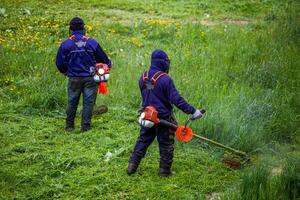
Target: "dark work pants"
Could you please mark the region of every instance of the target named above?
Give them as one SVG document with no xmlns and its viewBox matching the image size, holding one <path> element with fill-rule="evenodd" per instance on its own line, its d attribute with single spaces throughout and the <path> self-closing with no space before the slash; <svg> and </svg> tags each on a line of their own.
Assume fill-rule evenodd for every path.
<svg viewBox="0 0 300 200">
<path fill-rule="evenodd" d="M 83 96 L 83 106 L 82 113 L 81 126 L 81 130 L 87 130 L 90 128 L 91 124 L 91 120 L 93 108 L 94 103 L 97 90 L 97 87 L 95 82 L 92 77 L 70 77 L 68 83 L 68 106 L 66 112 L 67 115 L 66 120 L 66 128 L 74 128 L 74 122 L 79 101 L 82 92 Z"/>
<path fill-rule="evenodd" d="M 147 149 L 156 137 L 159 144 L 160 160 L 160 168 L 166 169 L 167 170 L 171 169 L 172 161 L 173 161 L 174 141 L 174 131 L 169 130 L 167 127 L 159 126 L 160 125 L 155 125 L 155 126 L 149 129 L 150 128 L 144 128 L 142 127 L 140 131 L 140 135 L 138 138 L 129 162 L 138 165 L 143 157 L 145 156 Z"/>
</svg>

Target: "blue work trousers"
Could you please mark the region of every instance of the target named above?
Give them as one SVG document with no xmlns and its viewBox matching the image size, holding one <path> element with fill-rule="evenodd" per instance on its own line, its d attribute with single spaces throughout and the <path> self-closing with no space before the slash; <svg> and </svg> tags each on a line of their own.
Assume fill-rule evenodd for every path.
<svg viewBox="0 0 300 200">
<path fill-rule="evenodd" d="M 68 83 L 68 104 L 66 112 L 67 117 L 66 118 L 66 128 L 74 128 L 75 124 L 74 122 L 79 101 L 82 92 L 83 96 L 83 106 L 82 110 L 81 127 L 81 131 L 85 131 L 89 129 L 90 129 L 91 124 L 91 120 L 93 109 L 95 99 L 97 91 L 97 85 L 93 79 L 93 77 L 70 77 Z"/>
<path fill-rule="evenodd" d="M 160 160 L 160 168 L 168 170 L 171 168 L 172 163 L 173 159 L 174 145 L 174 131 L 173 131 L 166 127 L 158 125 L 155 125 L 151 128 L 145 128 L 141 127 L 140 134 L 136 142 L 133 153 L 131 154 L 130 161 L 128 162 L 138 165 L 143 157 L 145 156 L 147 149 L 154 140 L 156 136 L 159 144 Z"/>
</svg>

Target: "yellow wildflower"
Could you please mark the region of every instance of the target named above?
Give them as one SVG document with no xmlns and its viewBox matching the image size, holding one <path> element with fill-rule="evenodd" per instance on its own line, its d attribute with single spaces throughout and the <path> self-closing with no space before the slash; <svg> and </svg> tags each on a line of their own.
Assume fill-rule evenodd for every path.
<svg viewBox="0 0 300 200">
<path fill-rule="evenodd" d="M 169 20 L 155 19 L 146 19 L 144 20 L 146 24 L 151 25 L 156 25 L 165 26 L 171 24 L 172 22 L 173 21 Z"/>
<path fill-rule="evenodd" d="M 56 29 L 60 26 L 57 24 L 56 24 L 52 26 L 54 27 L 52 28 Z"/>
<path fill-rule="evenodd" d="M 110 28 L 109 27 L 108 32 L 113 33 L 117 32 L 113 29 L 111 28 Z"/>
<path fill-rule="evenodd" d="M 93 30 L 93 26 L 88 24 L 86 26 L 86 30 L 89 32 Z"/>
<path fill-rule="evenodd" d="M 143 46 L 141 42 L 138 38 L 134 37 L 132 37 L 127 40 L 127 41 L 139 47 L 142 47 Z"/>
</svg>

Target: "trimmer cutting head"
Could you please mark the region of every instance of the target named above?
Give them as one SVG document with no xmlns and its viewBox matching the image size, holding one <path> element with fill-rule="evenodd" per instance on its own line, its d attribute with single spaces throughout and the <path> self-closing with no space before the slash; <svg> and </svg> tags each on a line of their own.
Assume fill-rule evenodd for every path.
<svg viewBox="0 0 300 200">
<path fill-rule="evenodd" d="M 248 162 L 250 162 L 250 157 L 246 156 L 241 156 L 234 154 L 233 154 L 229 152 L 225 152 L 223 156 L 222 162 L 226 164 L 228 166 L 233 169 L 238 169 L 242 167 L 242 166 Z"/>
</svg>

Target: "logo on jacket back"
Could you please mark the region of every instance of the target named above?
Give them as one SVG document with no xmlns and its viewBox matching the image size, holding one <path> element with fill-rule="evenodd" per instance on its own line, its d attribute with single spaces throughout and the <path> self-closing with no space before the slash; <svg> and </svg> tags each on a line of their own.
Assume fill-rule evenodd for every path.
<svg viewBox="0 0 300 200">
<path fill-rule="evenodd" d="M 79 40 L 81 41 L 75 42 L 75 45 L 79 48 L 87 46 L 86 45 L 86 41 L 85 41 Z"/>
<path fill-rule="evenodd" d="M 86 43 L 89 38 L 85 36 L 81 36 L 83 37 L 79 40 L 76 39 L 75 35 L 73 35 L 69 38 L 74 41 L 75 45 L 79 48 L 85 47 L 86 45 Z"/>
</svg>

